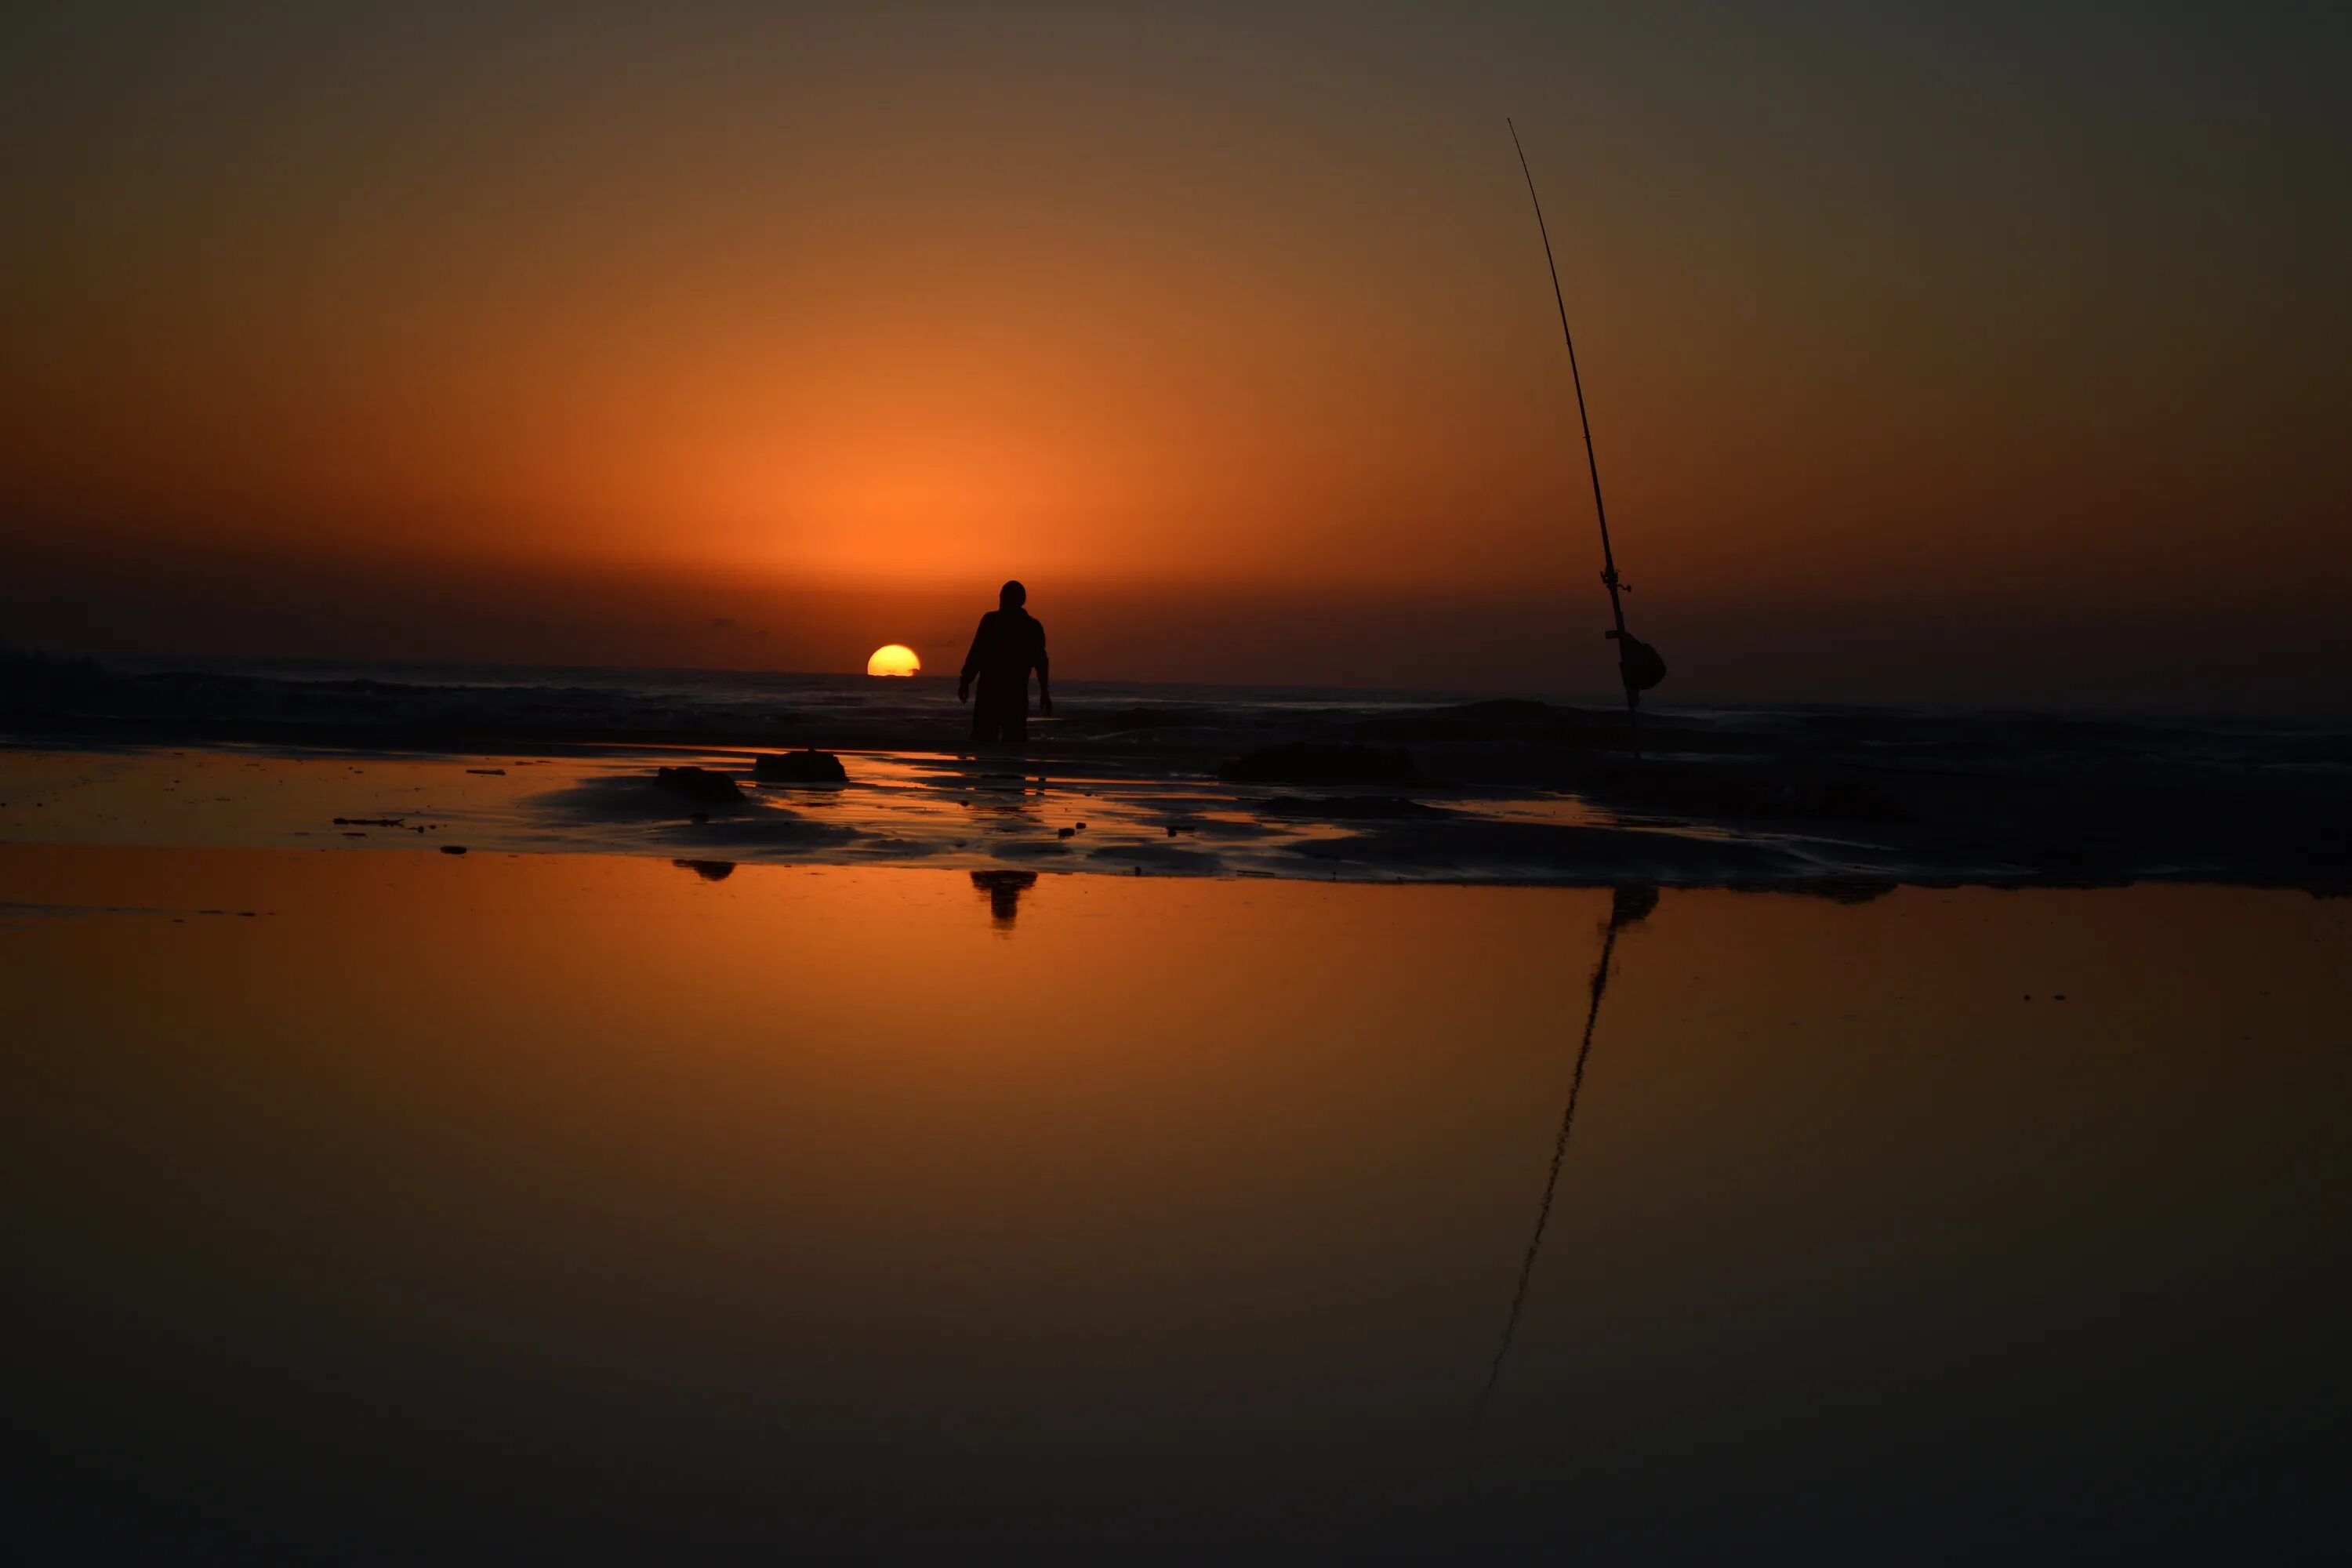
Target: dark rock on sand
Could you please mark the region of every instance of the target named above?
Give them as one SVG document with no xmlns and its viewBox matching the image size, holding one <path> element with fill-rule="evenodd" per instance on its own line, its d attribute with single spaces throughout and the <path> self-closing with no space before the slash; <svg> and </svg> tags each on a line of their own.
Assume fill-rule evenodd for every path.
<svg viewBox="0 0 2352 1568">
<path fill-rule="evenodd" d="M 1895 884 L 1893 880 L 1844 878 L 1826 878 L 1820 880 L 1799 883 L 1788 890 L 1806 896 L 1823 899 L 1843 905 L 1857 906 L 1871 903 L 1887 896 L 1894 891 Z"/>
<path fill-rule="evenodd" d="M 755 758 L 754 777 L 760 783 L 823 784 L 846 783 L 847 774 L 835 753 L 812 750 L 764 754 Z"/>
<path fill-rule="evenodd" d="M 1802 858 L 1774 844 L 1748 839 L 1691 837 L 1669 833 L 1554 823 L 1489 821 L 1453 818 L 1444 821 L 1380 823 L 1342 837 L 1312 840 L 1289 847 L 1289 854 L 1328 863 L 1351 863 L 1393 875 L 1464 877 L 1497 880 L 1629 883 L 1654 885 L 1784 884 L 1805 879 L 1809 868 Z"/>
<path fill-rule="evenodd" d="M 743 800 L 742 792 L 732 779 L 719 772 L 697 766 L 663 766 L 656 770 L 656 782 L 664 788 L 673 793 L 697 801 L 716 804 L 732 804 Z"/>
<path fill-rule="evenodd" d="M 714 818 L 697 813 L 698 820 L 657 830 L 662 840 L 700 852 L 689 858 L 715 859 L 722 853 L 730 858 L 760 858 L 772 850 L 784 849 L 796 855 L 854 844 L 872 845 L 875 839 L 858 829 L 835 823 L 816 821 L 777 808 L 751 808 Z"/>
<path fill-rule="evenodd" d="M 1286 818 L 1320 820 L 1381 820 L 1445 817 L 1452 815 L 1443 809 L 1404 798 L 1391 796 L 1350 796 L 1323 797 L 1275 795 L 1256 804 L 1259 815 Z"/>
<path fill-rule="evenodd" d="M 440 847 L 440 852 L 446 855 L 462 856 L 467 853 L 467 847 L 460 845 L 445 844 Z"/>
<path fill-rule="evenodd" d="M 1076 710 L 1065 715 L 1066 728 L 1083 733 L 1115 733 L 1194 727 L 1213 722 L 1221 716 L 1213 709 L 1174 704 Z"/>
<path fill-rule="evenodd" d="M 1225 867 L 1215 855 L 1194 848 L 1160 842 L 1106 846 L 1092 851 L 1088 858 L 1114 868 L 1123 865 L 1133 873 L 1141 874 L 1148 867 L 1153 874 L 1218 875 Z"/>
<path fill-rule="evenodd" d="M 678 858 L 672 861 L 674 867 L 692 871 L 701 879 L 710 882 L 723 881 L 736 870 L 736 861 L 722 860 Z"/>
<path fill-rule="evenodd" d="M 1381 714 L 1354 720 L 1344 725 L 1348 732 L 1365 742 L 1439 743 L 1505 738 L 1549 739 L 1562 732 L 1581 735 L 1608 728 L 1609 715 L 1597 715 L 1533 700 L 1504 699 L 1472 703 L 1438 706 L 1403 713 Z"/>
<path fill-rule="evenodd" d="M 1219 775 L 1226 781 L 1240 783 L 1288 783 L 1334 784 L 1412 783 L 1419 776 L 1411 756 L 1401 749 L 1383 750 L 1361 745 L 1297 742 L 1261 748 L 1226 764 Z"/>
<path fill-rule="evenodd" d="M 1584 794 L 1623 810 L 1664 812 L 1700 818 L 1823 820 L 1890 823 L 1908 820 L 1912 814 L 1906 803 L 1884 781 L 1831 762 L 1793 759 L 1693 763 L 1653 759 L 1641 763 L 1616 763 L 1591 771 L 1580 780 Z"/>
</svg>

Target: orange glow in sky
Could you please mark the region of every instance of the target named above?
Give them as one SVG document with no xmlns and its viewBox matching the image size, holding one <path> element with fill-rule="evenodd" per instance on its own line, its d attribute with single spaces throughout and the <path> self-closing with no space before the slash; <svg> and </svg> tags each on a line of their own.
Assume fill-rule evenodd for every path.
<svg viewBox="0 0 2352 1568">
<path fill-rule="evenodd" d="M 1507 8 L 1333 19 L 1307 8 L 1175 19 L 1086 12 L 844 16 L 431 18 L 352 5 L 287 26 L 160 14 L 123 29 L 55 18 L 0 70 L 38 152 L 0 174 L 13 240 L 0 264 L 0 605 L 28 637 L 77 650 L 242 651 L 848 668 L 880 639 L 942 640 L 1017 574 L 1060 616 L 1057 662 L 1101 675 L 1566 689 L 1604 681 L 1592 518 L 1549 289 L 1501 115 L 1516 112 L 1548 203 L 1636 619 L 1686 650 L 1679 689 L 1836 696 L 1864 664 L 1982 698 L 2049 698 L 2051 637 L 2078 636 L 2114 668 L 2070 690 L 2185 700 L 2210 670 L 2183 663 L 2183 616 L 2240 617 L 2259 629 L 2209 651 L 2257 670 L 2352 658 L 2333 610 L 2352 589 L 2343 465 L 2346 226 L 2307 119 L 2342 115 L 2304 48 L 2205 37 L 2192 16 L 2163 19 L 2127 59 L 2088 35 L 1978 17 L 1967 36 L 1923 42 L 1887 19 L 1770 25 L 1735 12 L 1617 26 Z"/>
</svg>

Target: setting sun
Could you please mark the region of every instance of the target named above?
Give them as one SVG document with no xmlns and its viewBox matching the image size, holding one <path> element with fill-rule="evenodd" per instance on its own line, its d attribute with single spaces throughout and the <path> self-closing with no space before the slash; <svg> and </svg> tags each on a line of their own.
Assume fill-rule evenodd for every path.
<svg viewBox="0 0 2352 1568">
<path fill-rule="evenodd" d="M 866 674 L 877 677 L 909 677 L 919 673 L 921 668 L 919 658 L 912 649 L 903 645 L 892 644 L 877 648 L 869 658 Z"/>
</svg>

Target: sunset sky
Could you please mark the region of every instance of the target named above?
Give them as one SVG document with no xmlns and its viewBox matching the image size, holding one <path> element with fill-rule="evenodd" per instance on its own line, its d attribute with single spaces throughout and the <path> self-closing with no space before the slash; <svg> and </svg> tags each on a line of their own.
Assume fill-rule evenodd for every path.
<svg viewBox="0 0 2352 1568">
<path fill-rule="evenodd" d="M 0 642 L 72 651 L 853 669 L 887 641 L 948 664 L 1003 577 L 1021 575 L 1055 637 L 1056 676 L 1601 692 L 1611 683 L 1591 508 L 1548 280 L 1503 116 L 1516 116 L 1548 206 L 1634 619 L 1675 666 L 1667 696 L 2341 709 L 2352 686 L 2352 399 L 2349 11 L 2331 6 L 77 6 L 13 10 L 0 42 Z"/>
</svg>

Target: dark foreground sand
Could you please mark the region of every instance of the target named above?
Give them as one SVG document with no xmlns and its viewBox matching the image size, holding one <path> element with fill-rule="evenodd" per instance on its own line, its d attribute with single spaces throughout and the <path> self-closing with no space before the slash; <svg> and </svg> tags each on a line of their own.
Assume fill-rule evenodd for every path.
<svg viewBox="0 0 2352 1568">
<path fill-rule="evenodd" d="M 0 842 L 405 848 L 640 855 L 709 862 L 923 866 L 1126 875 L 1556 885 L 1775 888 L 1860 896 L 1901 886 L 2119 886 L 2147 880 L 2287 888 L 2336 896 L 2352 889 L 2352 840 L 2344 805 L 2352 766 L 2332 759 L 2165 758 L 2098 748 L 1973 760 L 1942 733 L 1919 754 L 1889 761 L 1874 735 L 1864 758 L 1654 756 L 1639 765 L 1575 750 L 1508 752 L 1511 766 L 1473 748 L 1276 747 L 1216 773 L 1200 757 L 1071 752 L 845 750 L 837 783 L 763 781 L 759 763 L 787 754 L 739 748 L 557 745 L 543 752 L 131 743 L 105 747 L 0 744 Z M 1444 782 L 1422 771 L 1467 767 L 1481 755 L 1500 771 Z M 1363 765 L 1401 776 L 1349 779 Z"/>
<path fill-rule="evenodd" d="M 1924 1558 L 2247 1557 L 2343 1546 L 2352 1190 L 2341 1128 L 2352 1085 L 2341 1014 L 2352 905 L 2263 890 L 1898 891 L 1872 902 L 1673 889 L 1618 936 L 1573 1135 L 1516 1338 L 1474 1430 L 1542 1194 L 1612 895 L 1602 890 L 1173 880 L 531 856 L 0 846 L 12 1540 L 28 1560 L 736 1559 L 803 1544 L 1305 1542 L 1413 1552 Z"/>
</svg>

